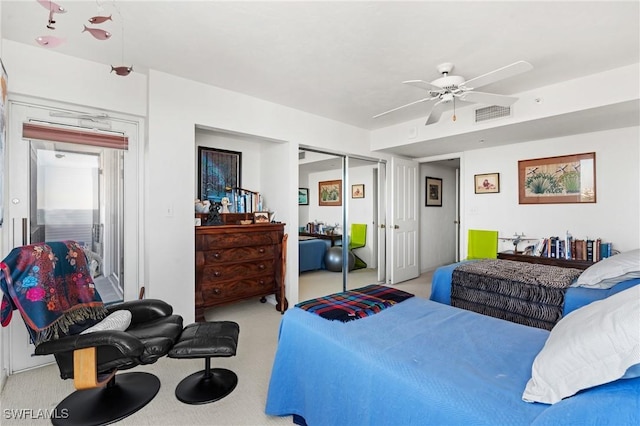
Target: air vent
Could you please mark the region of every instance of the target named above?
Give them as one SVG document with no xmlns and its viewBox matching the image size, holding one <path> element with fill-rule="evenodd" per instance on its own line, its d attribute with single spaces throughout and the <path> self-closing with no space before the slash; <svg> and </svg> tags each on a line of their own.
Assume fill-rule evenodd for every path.
<svg viewBox="0 0 640 426">
<path fill-rule="evenodd" d="M 306 152 L 302 151 L 299 151 L 299 160 L 305 159 L 306 155 Z"/>
<path fill-rule="evenodd" d="M 475 110 L 475 123 L 506 117 L 511 116 L 511 107 L 506 107 L 493 105 L 487 107 L 479 108 Z"/>
</svg>

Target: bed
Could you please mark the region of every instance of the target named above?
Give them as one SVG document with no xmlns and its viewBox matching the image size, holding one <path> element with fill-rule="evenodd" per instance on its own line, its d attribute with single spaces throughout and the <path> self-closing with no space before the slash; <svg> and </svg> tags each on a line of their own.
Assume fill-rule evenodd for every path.
<svg viewBox="0 0 640 426">
<path fill-rule="evenodd" d="M 561 301 L 561 311 L 554 322 L 549 324 L 548 330 L 562 317 L 573 311 L 594 301 L 603 299 L 626 289 L 640 284 L 640 253 L 638 249 L 624 254 L 617 255 L 597 263 L 578 275 L 577 279 L 566 290 Z M 461 307 L 467 307 L 463 304 L 452 302 L 452 296 L 454 275 L 460 268 L 464 268 L 472 262 L 485 262 L 493 264 L 515 264 L 529 267 L 544 271 L 553 269 L 558 270 L 568 270 L 561 268 L 528 264 L 506 260 L 475 261 L 460 262 L 440 267 L 433 274 L 430 300 L 449 305 Z M 497 313 L 499 318 L 508 319 L 505 313 Z M 478 312 L 484 312 L 471 306 L 470 310 Z M 507 309 L 516 309 L 513 305 Z M 514 321 L 526 324 L 526 322 Z"/>
<path fill-rule="evenodd" d="M 532 376 L 532 364 L 542 357 L 541 351 L 550 337 L 550 332 L 475 313 L 417 297 L 413 297 L 370 316 L 349 322 L 331 321 L 296 307 L 287 311 L 281 322 L 278 348 L 275 356 L 265 411 L 268 415 L 281 416 L 293 415 L 296 423 L 310 425 L 343 425 L 508 424 L 512 425 L 603 424 L 617 425 L 640 424 L 640 378 L 622 379 L 590 388 L 553 404 L 523 401 L 523 393 Z M 562 348 L 569 346 L 566 336 L 559 336 Z M 637 293 L 632 296 L 640 300 L 640 286 Z M 640 312 L 638 301 L 632 308 Z"/>
<path fill-rule="evenodd" d="M 324 262 L 324 255 L 331 242 L 315 238 L 301 236 L 299 242 L 299 272 L 313 271 L 314 270 L 325 269 Z"/>
</svg>

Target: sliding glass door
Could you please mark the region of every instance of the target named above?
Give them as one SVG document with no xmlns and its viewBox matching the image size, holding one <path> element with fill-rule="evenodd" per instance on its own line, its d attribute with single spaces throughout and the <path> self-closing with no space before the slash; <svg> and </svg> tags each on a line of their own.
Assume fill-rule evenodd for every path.
<svg viewBox="0 0 640 426">
<path fill-rule="evenodd" d="M 93 279 L 104 302 L 109 303 L 123 300 L 122 272 L 123 256 L 122 250 L 123 184 L 122 161 L 123 155 L 120 150 L 54 142 L 32 141 L 30 147 L 30 243 L 70 240 L 80 243 L 88 257 Z"/>
</svg>

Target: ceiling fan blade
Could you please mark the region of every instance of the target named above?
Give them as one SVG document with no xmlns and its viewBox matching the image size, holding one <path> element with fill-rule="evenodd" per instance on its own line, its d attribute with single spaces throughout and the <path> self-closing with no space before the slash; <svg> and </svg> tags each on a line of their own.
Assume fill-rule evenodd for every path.
<svg viewBox="0 0 640 426">
<path fill-rule="evenodd" d="M 514 63 L 477 77 L 470 79 L 460 85 L 470 89 L 481 87 L 516 75 L 533 69 L 533 66 L 529 63 L 525 61 L 519 61 Z"/>
<path fill-rule="evenodd" d="M 425 81 L 421 80 L 411 80 L 402 82 L 404 84 L 410 85 L 430 92 L 433 91 L 438 91 L 438 92 L 442 91 L 442 88 Z"/>
<path fill-rule="evenodd" d="M 440 118 L 443 111 L 445 110 L 447 102 L 441 100 L 439 101 L 434 104 L 432 109 L 428 115 L 427 120 L 425 123 L 425 126 L 428 125 L 438 122 Z"/>
<path fill-rule="evenodd" d="M 514 97 L 482 92 L 468 91 L 459 96 L 460 99 L 464 101 L 485 104 L 490 105 L 494 105 L 506 107 L 510 106 L 518 100 L 518 98 Z"/>
<path fill-rule="evenodd" d="M 403 105 L 373 116 L 373 118 L 377 118 L 395 111 L 423 102 L 432 100 L 434 98 L 424 98 L 419 100 Z"/>
</svg>

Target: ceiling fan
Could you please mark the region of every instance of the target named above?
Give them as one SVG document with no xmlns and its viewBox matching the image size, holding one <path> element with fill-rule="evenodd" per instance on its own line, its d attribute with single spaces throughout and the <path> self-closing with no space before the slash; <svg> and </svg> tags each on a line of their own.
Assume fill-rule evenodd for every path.
<svg viewBox="0 0 640 426">
<path fill-rule="evenodd" d="M 425 102 L 433 102 L 425 125 L 433 124 L 438 121 L 442 113 L 448 104 L 453 102 L 455 109 L 455 99 L 458 98 L 463 101 L 508 107 L 513 104 L 518 98 L 514 97 L 475 91 L 474 89 L 483 86 L 514 76 L 532 69 L 532 65 L 525 61 L 519 61 L 466 81 L 463 76 L 449 75 L 455 66 L 451 63 L 440 64 L 436 69 L 443 76 L 431 82 L 420 80 L 406 80 L 402 83 L 428 91 L 428 96 L 419 100 L 397 107 L 374 116 L 376 118 L 413 105 Z M 455 122 L 455 112 L 453 118 Z"/>
</svg>

